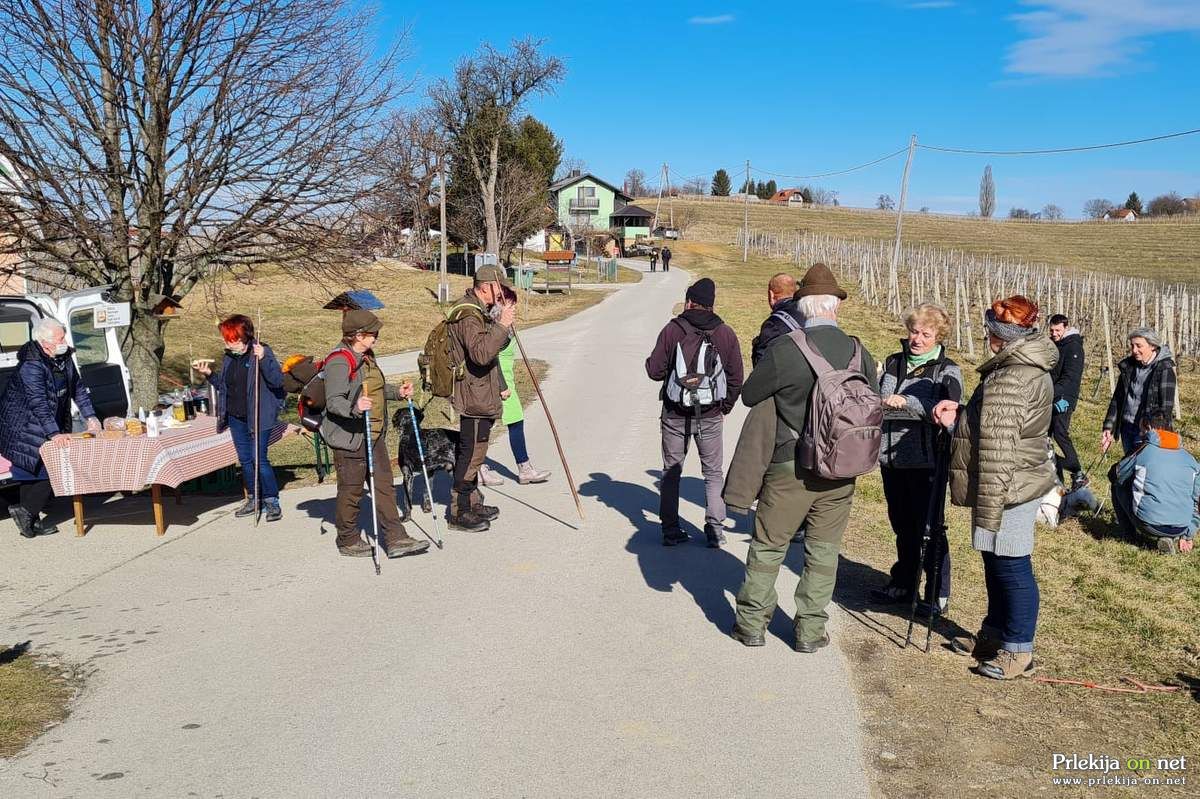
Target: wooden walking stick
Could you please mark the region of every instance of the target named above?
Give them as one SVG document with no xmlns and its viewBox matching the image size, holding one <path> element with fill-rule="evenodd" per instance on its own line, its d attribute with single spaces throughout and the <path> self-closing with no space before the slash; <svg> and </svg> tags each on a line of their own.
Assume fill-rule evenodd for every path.
<svg viewBox="0 0 1200 799">
<path fill-rule="evenodd" d="M 581 520 L 583 520 L 584 516 L 579 495 L 568 465 L 567 460 L 548 405 L 541 391 L 539 383 L 527 357 L 514 323 L 511 329 L 513 337 L 516 342 L 522 359 L 549 424 L 556 446 L 561 461 Z"/>
</svg>

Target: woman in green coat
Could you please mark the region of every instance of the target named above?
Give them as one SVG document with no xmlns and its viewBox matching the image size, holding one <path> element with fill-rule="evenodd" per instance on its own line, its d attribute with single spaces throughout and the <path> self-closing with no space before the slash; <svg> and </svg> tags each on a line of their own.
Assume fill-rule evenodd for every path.
<svg viewBox="0 0 1200 799">
<path fill-rule="evenodd" d="M 503 401 L 502 421 L 507 429 L 510 445 L 516 462 L 518 479 L 521 484 L 540 483 L 547 481 L 551 473 L 545 470 L 539 470 L 531 463 L 526 446 L 522 403 L 517 393 L 514 372 L 514 364 L 516 349 L 515 339 L 510 339 L 507 345 L 499 354 L 500 365 L 505 382 L 508 388 L 500 393 Z M 484 465 L 479 473 L 484 486 L 502 485 L 505 480 Z"/>
</svg>

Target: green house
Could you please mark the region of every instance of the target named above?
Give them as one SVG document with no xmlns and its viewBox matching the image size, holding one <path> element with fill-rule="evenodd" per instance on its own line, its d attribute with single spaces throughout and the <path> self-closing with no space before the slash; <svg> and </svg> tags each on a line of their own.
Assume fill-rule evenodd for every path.
<svg viewBox="0 0 1200 799">
<path fill-rule="evenodd" d="M 590 231 L 611 231 L 623 250 L 634 243 L 637 236 L 648 236 L 651 214 L 643 209 L 630 205 L 632 198 L 613 185 L 589 173 L 573 170 L 567 177 L 551 185 L 551 207 L 555 209 L 558 224 L 569 231 L 578 239 Z"/>
</svg>

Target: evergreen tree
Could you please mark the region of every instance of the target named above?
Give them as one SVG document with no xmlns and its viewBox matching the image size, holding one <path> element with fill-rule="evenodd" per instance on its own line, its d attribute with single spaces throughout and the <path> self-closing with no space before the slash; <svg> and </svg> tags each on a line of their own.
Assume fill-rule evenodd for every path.
<svg viewBox="0 0 1200 799">
<path fill-rule="evenodd" d="M 776 182 L 773 178 L 767 182 L 766 193 L 768 198 L 775 195 L 778 190 Z"/>
<path fill-rule="evenodd" d="M 713 177 L 711 187 L 711 194 L 714 196 L 729 196 L 731 192 L 731 180 L 726 170 L 722 168 L 717 170 Z"/>
<path fill-rule="evenodd" d="M 1143 213 L 1143 207 L 1140 198 L 1136 192 L 1131 192 L 1124 205 L 1124 208 L 1132 211 L 1140 217 Z"/>
<path fill-rule="evenodd" d="M 979 212 L 981 217 L 986 218 L 991 218 L 995 210 L 996 201 L 995 198 L 995 187 L 990 164 L 986 166 L 981 179 L 979 193 Z"/>
</svg>

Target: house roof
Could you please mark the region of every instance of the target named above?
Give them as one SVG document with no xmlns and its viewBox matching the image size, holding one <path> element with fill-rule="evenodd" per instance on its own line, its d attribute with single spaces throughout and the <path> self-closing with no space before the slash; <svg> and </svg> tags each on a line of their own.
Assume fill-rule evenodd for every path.
<svg viewBox="0 0 1200 799">
<path fill-rule="evenodd" d="M 588 179 L 605 187 L 614 192 L 615 195 L 630 201 L 633 198 L 624 193 L 621 189 L 589 172 L 584 172 L 578 175 L 569 176 L 551 184 L 550 191 L 555 193 L 560 191 L 586 179 Z"/>
<path fill-rule="evenodd" d="M 793 195 L 801 194 L 803 190 L 799 189 L 791 188 L 777 191 L 770 199 L 773 201 L 780 201 L 789 199 Z"/>
<path fill-rule="evenodd" d="M 1119 218 L 1125 218 L 1131 216 L 1136 216 L 1136 214 L 1132 209 L 1122 208 L 1112 209 L 1106 213 L 1109 216 Z"/>
<path fill-rule="evenodd" d="M 626 217 L 649 218 L 654 217 L 653 213 L 639 206 L 630 204 L 616 210 L 609 216 L 614 217 Z"/>
</svg>

